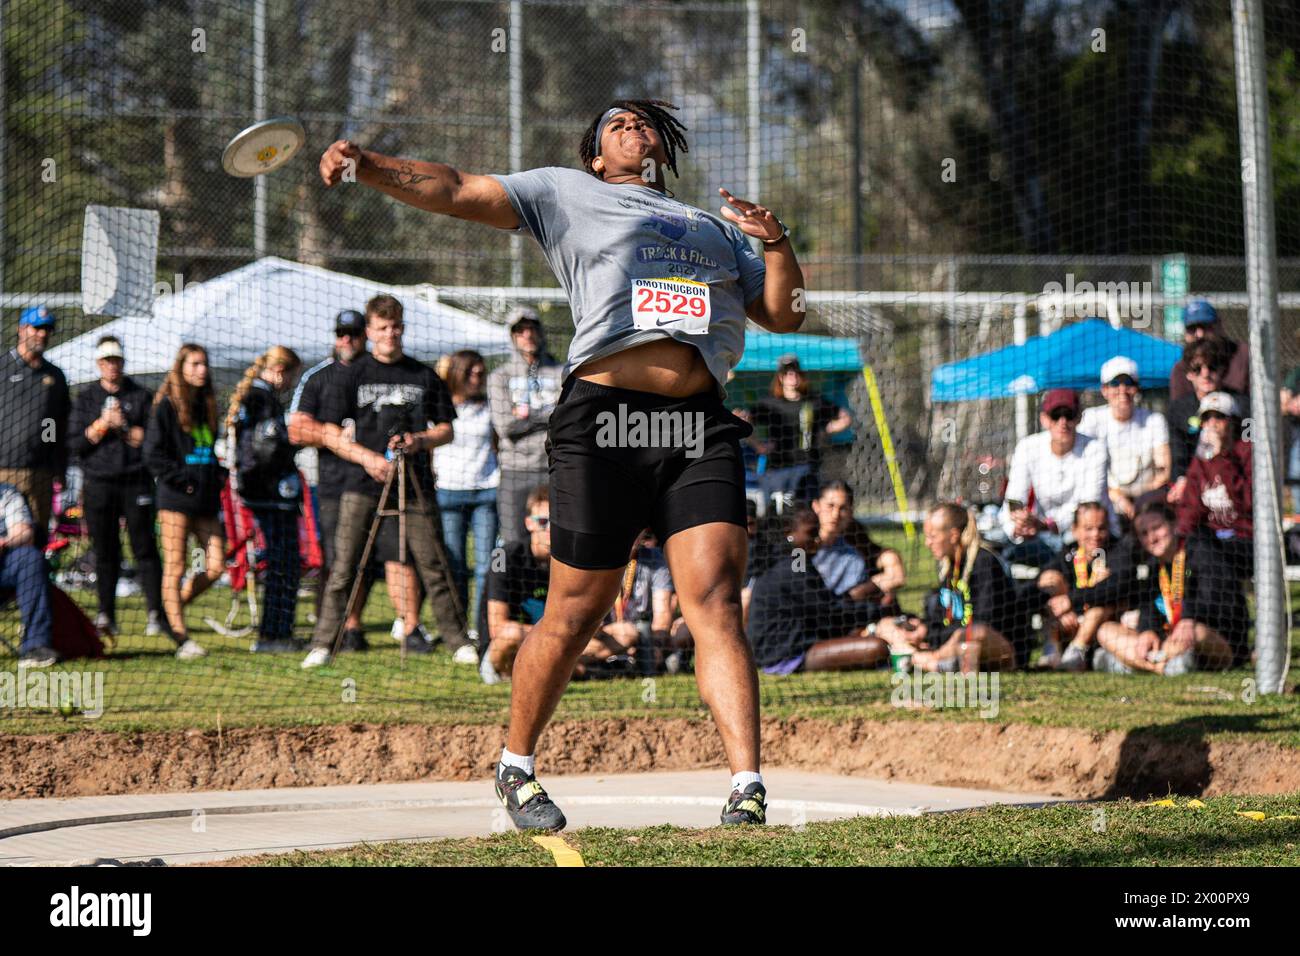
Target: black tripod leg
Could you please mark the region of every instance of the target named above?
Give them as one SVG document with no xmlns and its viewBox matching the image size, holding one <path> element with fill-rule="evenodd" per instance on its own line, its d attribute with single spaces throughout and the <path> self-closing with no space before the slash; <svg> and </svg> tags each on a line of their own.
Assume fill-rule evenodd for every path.
<svg viewBox="0 0 1300 956">
<path fill-rule="evenodd" d="M 384 485 L 379 502 L 374 515 L 360 561 L 357 567 L 353 585 L 331 648 L 331 659 L 340 652 L 347 621 L 347 613 L 352 607 L 363 584 L 364 573 L 367 566 L 377 532 L 392 484 L 394 472 L 390 471 L 389 475 Z"/>
<path fill-rule="evenodd" d="M 450 592 L 453 606 L 468 627 L 468 617 L 466 611 L 460 600 L 450 562 L 447 556 L 441 534 L 435 531 L 433 538 L 433 548 Z M 433 513 L 428 506 L 420 482 L 417 480 L 412 483 L 415 490 L 417 501 L 420 508 L 430 516 L 431 526 L 433 522 Z M 441 528 L 441 522 L 439 517 L 437 527 Z"/>
</svg>

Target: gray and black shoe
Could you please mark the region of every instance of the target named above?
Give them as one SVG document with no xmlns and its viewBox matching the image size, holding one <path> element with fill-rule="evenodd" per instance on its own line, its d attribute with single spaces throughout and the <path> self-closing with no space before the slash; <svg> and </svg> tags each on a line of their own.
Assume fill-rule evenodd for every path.
<svg viewBox="0 0 1300 956">
<path fill-rule="evenodd" d="M 423 628 L 417 627 L 407 634 L 404 640 L 405 653 L 410 654 L 430 654 L 433 650 L 433 645 L 423 637 Z"/>
<path fill-rule="evenodd" d="M 766 824 L 766 792 L 762 783 L 750 783 L 743 791 L 734 789 L 720 816 L 723 825 L 738 825 L 742 824 L 761 825 Z"/>
<path fill-rule="evenodd" d="M 355 652 L 365 652 L 369 650 L 369 644 L 362 629 L 358 628 L 349 628 L 344 631 L 340 649 L 344 651 Z"/>
<path fill-rule="evenodd" d="M 521 830 L 561 831 L 567 823 L 561 810 L 552 802 L 533 774 L 529 774 L 516 767 L 499 768 L 495 783 L 495 791 L 516 827 Z"/>
</svg>

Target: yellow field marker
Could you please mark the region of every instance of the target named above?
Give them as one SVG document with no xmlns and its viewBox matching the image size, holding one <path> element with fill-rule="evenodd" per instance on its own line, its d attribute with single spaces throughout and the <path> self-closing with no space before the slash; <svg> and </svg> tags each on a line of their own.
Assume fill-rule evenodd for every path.
<svg viewBox="0 0 1300 956">
<path fill-rule="evenodd" d="M 558 867 L 585 867 L 585 864 L 579 852 L 568 845 L 563 839 L 553 836 L 533 836 L 534 842 L 551 852 Z"/>
</svg>

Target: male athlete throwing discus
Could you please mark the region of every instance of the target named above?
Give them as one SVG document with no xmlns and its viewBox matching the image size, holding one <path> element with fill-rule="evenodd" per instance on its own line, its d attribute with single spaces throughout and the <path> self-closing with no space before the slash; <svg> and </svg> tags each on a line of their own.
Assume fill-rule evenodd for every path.
<svg viewBox="0 0 1300 956">
<path fill-rule="evenodd" d="M 768 209 L 718 190 L 726 204 L 720 217 L 677 201 L 665 187 L 666 171 L 676 172 L 676 154 L 689 148 L 670 104 L 657 100 L 619 100 L 593 120 L 579 146 L 583 170 L 550 166 L 508 175 L 474 175 L 441 163 L 393 159 L 338 140 L 324 154 L 319 167 L 326 185 L 354 179 L 418 208 L 509 230 L 525 229 L 539 242 L 571 305 L 575 326 L 560 397 L 548 430 L 552 556 L 546 610 L 518 652 L 512 674 L 511 721 L 495 784 L 498 796 L 520 829 L 560 830 L 567 821 L 534 777 L 534 748 L 581 655 L 619 593 L 632 542 L 649 525 L 663 545 L 685 619 L 696 644 L 698 687 L 718 726 L 733 777 L 723 823 L 765 823 L 766 796 L 759 770 L 759 723 L 756 672 L 742 625 L 740 591 L 748 551 L 740 442 L 751 428 L 723 408 L 723 382 L 742 356 L 746 315 L 770 332 L 789 333 L 801 327 L 803 278 L 783 224 Z M 609 428 L 619 421 L 683 422 L 675 447 L 656 447 L 634 428 Z M 762 258 L 752 250 L 746 235 L 762 240 Z"/>
</svg>

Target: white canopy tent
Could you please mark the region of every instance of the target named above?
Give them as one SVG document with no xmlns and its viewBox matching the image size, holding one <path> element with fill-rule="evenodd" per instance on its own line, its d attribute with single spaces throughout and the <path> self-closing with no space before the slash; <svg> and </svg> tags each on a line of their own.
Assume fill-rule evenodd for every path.
<svg viewBox="0 0 1300 956">
<path fill-rule="evenodd" d="M 289 346 L 307 362 L 326 356 L 332 346 L 334 317 L 342 309 L 362 310 L 367 299 L 384 292 L 395 295 L 403 304 L 405 321 L 404 350 L 421 361 L 432 362 L 440 355 L 462 349 L 474 349 L 489 357 L 508 353 L 511 346 L 507 329 L 437 301 L 432 286 L 393 286 L 269 256 L 205 282 L 185 286 L 180 292 L 157 297 L 152 316 L 121 317 L 50 350 L 46 357 L 64 371 L 71 385 L 98 379 L 94 355 L 96 341 L 109 333 L 123 341 L 129 375 L 165 374 L 183 342 L 194 341 L 206 347 L 213 370 L 242 370 L 271 345 Z"/>
</svg>

